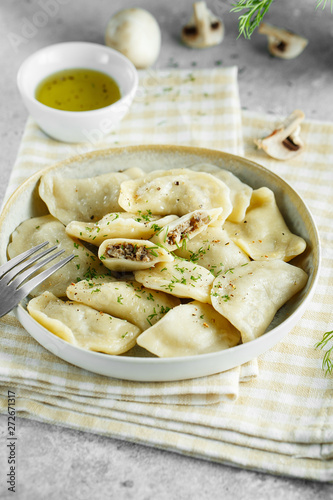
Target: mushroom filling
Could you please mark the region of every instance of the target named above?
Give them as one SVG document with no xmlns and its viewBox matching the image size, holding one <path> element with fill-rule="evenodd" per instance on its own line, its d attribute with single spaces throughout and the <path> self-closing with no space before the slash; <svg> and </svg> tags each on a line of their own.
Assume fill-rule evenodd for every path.
<svg viewBox="0 0 333 500">
<path fill-rule="evenodd" d="M 172 245 L 177 244 L 185 238 L 190 233 L 200 228 L 204 225 L 207 225 L 211 220 L 209 216 L 202 217 L 199 213 L 196 215 L 192 216 L 189 220 L 185 221 L 167 234 L 167 238 L 166 240 L 168 244 Z"/>
<path fill-rule="evenodd" d="M 142 246 L 134 245 L 130 243 L 124 243 L 122 244 L 117 244 L 108 246 L 105 252 L 106 256 L 112 258 L 119 259 L 123 259 L 135 261 L 148 262 L 152 260 L 152 256 L 149 252 L 149 248 Z"/>
</svg>

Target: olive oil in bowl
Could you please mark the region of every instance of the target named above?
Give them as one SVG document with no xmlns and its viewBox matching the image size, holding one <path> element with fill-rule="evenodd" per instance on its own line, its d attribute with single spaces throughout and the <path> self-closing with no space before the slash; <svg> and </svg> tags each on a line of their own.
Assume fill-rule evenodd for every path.
<svg viewBox="0 0 333 500">
<path fill-rule="evenodd" d="M 51 74 L 40 82 L 36 89 L 35 98 L 44 105 L 60 110 L 67 111 L 89 111 L 106 107 L 119 100 L 121 96 L 120 90 L 118 84 L 108 75 L 102 72 L 89 69 L 75 68 L 64 70 Z"/>
</svg>

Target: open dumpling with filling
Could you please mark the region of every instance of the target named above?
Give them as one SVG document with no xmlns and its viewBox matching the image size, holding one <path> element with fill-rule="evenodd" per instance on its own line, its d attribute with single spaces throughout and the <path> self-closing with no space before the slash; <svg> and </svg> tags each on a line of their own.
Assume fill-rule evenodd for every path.
<svg viewBox="0 0 333 500">
<path fill-rule="evenodd" d="M 253 191 L 250 205 L 243 221 L 237 224 L 228 221 L 224 224 L 224 228 L 227 232 L 232 240 L 239 246 L 254 260 L 280 259 L 287 262 L 304 251 L 306 247 L 306 243 L 304 239 L 292 233 L 288 228 L 276 203 L 274 193 L 269 188 L 263 187 Z"/>
<path fill-rule="evenodd" d="M 74 302 L 68 301 L 63 301 L 49 292 L 44 292 L 43 294 L 30 300 L 27 307 L 30 314 L 35 320 L 51 332 L 66 341 L 76 346 L 93 351 L 116 355 L 126 352 L 136 344 L 136 339 L 141 331 L 138 327 L 124 320 L 119 319 L 98 311 L 88 306 Z"/>
<path fill-rule="evenodd" d="M 302 269 L 280 260 L 273 260 L 269 261 L 252 261 L 245 265 L 236 267 L 230 272 L 215 278 L 211 293 L 211 301 L 214 308 L 231 322 L 241 333 L 243 343 L 250 341 L 262 335 L 270 324 L 279 308 L 283 306 L 288 300 L 305 286 L 308 276 Z"/>
<path fill-rule="evenodd" d="M 137 339 L 138 346 L 139 345 L 157 356 L 162 357 L 191 356 L 224 350 L 239 344 L 240 340 L 240 333 L 228 320 L 223 317 L 210 305 L 195 301 L 190 303 L 177 306 L 166 314 L 158 323 L 141 334 Z"/>
<path fill-rule="evenodd" d="M 211 173 L 213 175 L 224 182 L 230 188 L 230 198 L 232 205 L 232 211 L 228 216 L 228 220 L 235 222 L 239 222 L 243 220 L 245 215 L 246 210 L 249 205 L 253 189 L 248 185 L 244 183 L 236 176 L 227 170 L 218 167 L 212 164 L 202 163 L 204 164 L 196 164 L 189 167 L 188 168 L 195 171 L 199 171 Z"/>
<path fill-rule="evenodd" d="M 215 209 L 207 210 L 198 210 L 194 211 L 166 224 L 157 231 L 151 239 L 153 242 L 161 245 L 170 251 L 182 247 L 186 248 L 187 242 L 200 233 L 217 220 L 221 214 L 222 210 L 220 207 Z"/>
<path fill-rule="evenodd" d="M 43 242 L 48 241 L 50 246 L 57 245 L 59 250 L 66 250 L 63 254 L 48 265 L 49 267 L 66 256 L 74 253 L 75 257 L 68 263 L 43 282 L 30 293 L 34 296 L 38 295 L 44 291 L 48 290 L 58 297 L 65 297 L 67 287 L 70 283 L 93 276 L 103 274 L 109 274 L 109 270 L 104 267 L 95 254 L 90 251 L 77 240 L 70 237 L 66 234 L 65 226 L 51 215 L 47 215 L 26 220 L 16 229 L 12 235 L 12 240 L 8 247 L 8 254 L 11 259 L 21 253 Z M 43 272 L 43 268 L 38 272 Z"/>
<path fill-rule="evenodd" d="M 173 169 L 171 170 L 165 170 L 153 171 L 142 177 L 134 180 L 124 181 L 121 185 L 119 199 L 119 204 L 125 211 L 136 212 L 139 210 L 145 210 L 148 206 L 153 213 L 163 215 L 173 214 L 181 216 L 198 209 L 203 209 L 222 208 L 222 215 L 224 219 L 232 212 L 232 206 L 229 195 L 230 191 L 225 183 L 208 173 L 197 172 L 186 169 Z"/>
<path fill-rule="evenodd" d="M 121 238 L 106 239 L 100 246 L 98 252 L 99 258 L 108 269 L 115 271 L 132 271 L 149 268 L 160 262 L 169 262 L 174 260 L 174 258 L 170 252 L 148 240 L 131 239 Z"/>
<path fill-rule="evenodd" d="M 69 299 L 88 305 L 96 309 L 123 319 L 125 319 L 138 326 L 142 331 L 153 325 L 163 317 L 172 308 L 180 304 L 180 300 L 177 298 L 165 293 L 145 288 L 142 284 L 132 280 L 128 281 L 120 281 L 107 278 L 98 278 L 91 280 L 85 280 L 75 284 L 70 285 L 67 289 L 67 295 Z"/>
<path fill-rule="evenodd" d="M 135 272 L 135 279 L 148 288 L 162 291 L 181 298 L 191 298 L 206 303 L 210 303 L 210 291 L 214 278 L 213 274 L 203 267 L 194 263 L 177 259 L 179 260 L 169 263 L 160 263 L 152 268 Z"/>
<path fill-rule="evenodd" d="M 176 255 L 189 260 L 202 266 L 209 270 L 215 277 L 235 266 L 244 264 L 250 261 L 249 257 L 229 237 L 225 230 L 221 227 L 207 227 L 205 230 L 190 240 L 181 248 L 174 251 Z"/>
<path fill-rule="evenodd" d="M 152 215 L 149 210 L 144 213 L 140 213 L 116 212 L 108 214 L 96 223 L 89 223 L 77 221 L 71 221 L 66 227 L 67 234 L 98 246 L 106 239 L 118 238 L 149 239 L 157 232 L 161 231 L 162 227 L 178 218 L 176 215 L 166 216 L 162 218 L 157 215 Z"/>
<path fill-rule="evenodd" d="M 39 187 L 39 194 L 48 207 L 50 213 L 64 224 L 66 225 L 71 221 L 79 221 L 88 222 L 97 221 L 107 214 L 113 212 L 121 211 L 118 200 L 120 185 L 124 180 L 134 179 L 143 175 L 143 171 L 138 168 L 131 168 L 121 172 L 113 172 L 88 178 L 65 178 L 55 175 L 50 171 L 42 176 Z"/>
</svg>

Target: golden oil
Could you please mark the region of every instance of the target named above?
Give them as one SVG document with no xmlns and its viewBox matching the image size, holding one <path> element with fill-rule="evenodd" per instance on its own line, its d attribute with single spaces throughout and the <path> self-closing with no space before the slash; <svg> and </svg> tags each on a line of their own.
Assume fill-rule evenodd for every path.
<svg viewBox="0 0 333 500">
<path fill-rule="evenodd" d="M 81 68 L 73 68 L 64 70 L 51 74 L 40 82 L 36 89 L 35 96 L 38 101 L 47 106 L 61 110 L 68 111 L 88 111 L 102 108 L 114 103 L 121 98 L 120 88 L 113 78 L 102 72 L 94 70 Z"/>
</svg>

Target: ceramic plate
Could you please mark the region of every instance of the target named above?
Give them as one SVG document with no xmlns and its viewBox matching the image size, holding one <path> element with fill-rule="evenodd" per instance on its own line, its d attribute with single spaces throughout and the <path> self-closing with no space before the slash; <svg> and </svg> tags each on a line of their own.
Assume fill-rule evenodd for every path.
<svg viewBox="0 0 333 500">
<path fill-rule="evenodd" d="M 6 250 L 11 234 L 20 223 L 28 218 L 47 214 L 47 208 L 38 196 L 38 185 L 41 175 L 46 172 L 71 178 L 88 177 L 137 166 L 147 172 L 156 169 L 182 168 L 198 163 L 207 162 L 228 170 L 255 189 L 264 186 L 274 191 L 277 203 L 290 229 L 307 241 L 307 250 L 291 262 L 301 267 L 308 273 L 309 277 L 306 287 L 279 310 L 270 326 L 264 335 L 253 341 L 223 351 L 188 357 L 166 358 L 162 359 L 145 355 L 139 350 L 132 350 L 131 355 L 114 356 L 85 350 L 72 345 L 55 336 L 40 325 L 28 314 L 24 302 L 14 310 L 21 324 L 40 344 L 60 358 L 72 364 L 97 373 L 112 377 L 137 381 L 168 381 L 193 378 L 217 373 L 240 365 L 254 358 L 274 346 L 287 334 L 300 318 L 312 297 L 319 273 L 320 249 L 318 233 L 313 218 L 301 197 L 284 181 L 276 175 L 263 167 L 240 157 L 213 150 L 176 146 L 132 146 L 132 147 L 102 150 L 71 158 L 39 172 L 31 177 L 16 190 L 5 206 L 0 218 L 0 258 L 1 264 L 7 260 Z"/>
</svg>

